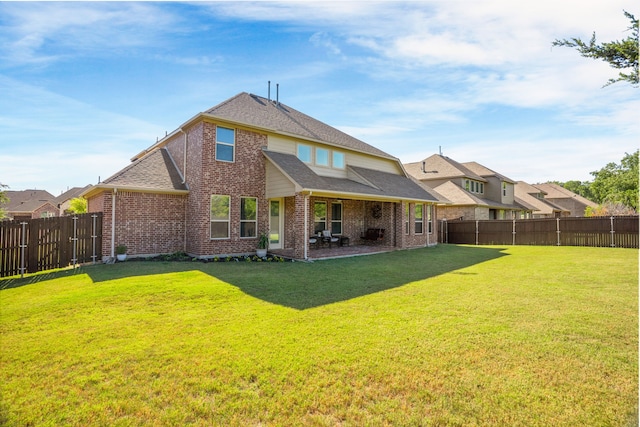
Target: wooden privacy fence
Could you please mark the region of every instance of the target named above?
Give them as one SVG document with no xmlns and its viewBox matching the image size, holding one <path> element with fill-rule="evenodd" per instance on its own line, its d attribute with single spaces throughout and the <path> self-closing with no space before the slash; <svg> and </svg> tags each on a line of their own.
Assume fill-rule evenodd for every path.
<svg viewBox="0 0 640 427">
<path fill-rule="evenodd" d="M 443 243 L 487 245 L 542 245 L 639 248 L 638 226 L 639 220 L 638 216 L 615 216 L 613 217 L 592 217 L 504 220 L 454 221 L 441 221 L 439 240 Z"/>
<path fill-rule="evenodd" d="M 33 219 L 25 221 L 6 221 L 0 222 L 0 277 L 20 275 L 89 262 L 95 262 L 101 257 L 102 235 L 102 212 L 70 216 Z"/>
</svg>

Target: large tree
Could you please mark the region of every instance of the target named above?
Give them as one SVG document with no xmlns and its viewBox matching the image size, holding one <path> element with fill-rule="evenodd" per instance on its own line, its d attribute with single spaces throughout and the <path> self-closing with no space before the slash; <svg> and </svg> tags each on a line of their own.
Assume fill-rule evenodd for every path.
<svg viewBox="0 0 640 427">
<path fill-rule="evenodd" d="M 637 88 L 639 81 L 638 54 L 638 39 L 639 21 L 630 13 L 624 11 L 625 16 L 631 21 L 631 26 L 627 28 L 631 31 L 631 35 L 622 41 L 605 42 L 600 44 L 596 44 L 596 34 L 594 31 L 591 40 L 587 43 L 579 38 L 561 39 L 557 39 L 551 44 L 554 46 L 563 46 L 576 48 L 583 57 L 602 60 L 609 63 L 611 67 L 618 69 L 632 69 L 627 73 L 621 71 L 616 79 L 611 78 L 605 86 L 620 81 L 627 81 Z"/>
<path fill-rule="evenodd" d="M 595 201 L 601 204 L 609 203 L 620 204 L 630 207 L 637 211 L 638 209 L 639 173 L 639 150 L 631 154 L 626 153 L 619 165 L 613 162 L 609 163 L 603 168 L 598 171 L 590 172 L 595 177 L 590 186 L 590 190 L 594 196 Z"/>
</svg>

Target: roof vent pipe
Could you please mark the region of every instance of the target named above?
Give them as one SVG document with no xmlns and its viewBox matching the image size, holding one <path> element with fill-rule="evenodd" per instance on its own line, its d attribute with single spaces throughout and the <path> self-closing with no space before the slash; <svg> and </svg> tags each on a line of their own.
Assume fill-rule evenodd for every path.
<svg viewBox="0 0 640 427">
<path fill-rule="evenodd" d="M 270 103 L 270 83 L 271 83 L 269 79 L 268 84 L 268 100 Z"/>
<path fill-rule="evenodd" d="M 276 86 L 276 105 L 279 106 L 279 83 L 277 83 Z"/>
</svg>

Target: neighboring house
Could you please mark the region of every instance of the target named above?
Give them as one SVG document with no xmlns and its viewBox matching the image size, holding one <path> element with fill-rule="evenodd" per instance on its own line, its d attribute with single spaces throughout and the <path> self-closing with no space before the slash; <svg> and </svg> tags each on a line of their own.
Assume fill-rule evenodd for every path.
<svg viewBox="0 0 640 427">
<path fill-rule="evenodd" d="M 368 229 L 385 229 L 380 245 L 398 248 L 425 246 L 436 242 L 435 205 L 438 199 L 408 177 L 399 159 L 281 103 L 247 93 L 241 93 L 204 112 L 196 115 L 148 149 L 135 156 L 131 164 L 109 178 L 82 193 L 88 200 L 89 212 L 103 212 L 103 255 L 113 257 L 115 245 L 126 244 L 131 255 L 147 255 L 183 251 L 195 257 L 208 258 L 215 256 L 254 253 L 260 233 L 268 233 L 271 251 L 283 250 L 299 260 L 309 258 L 309 237 L 324 229 L 349 238 L 352 245 L 357 244 Z"/>
<path fill-rule="evenodd" d="M 84 187 L 74 187 L 61 194 L 61 195 L 55 198 L 55 202 L 59 208 L 59 215 L 61 216 L 66 215 L 70 205 L 71 200 L 80 197 L 81 194 L 91 186 L 88 185 Z"/>
<path fill-rule="evenodd" d="M 486 220 L 493 219 L 514 219 L 526 217 L 530 209 L 525 206 L 516 203 L 514 197 L 514 181 L 490 169 L 475 162 L 461 163 L 442 155 L 435 154 L 419 162 L 404 164 L 406 171 L 416 179 L 430 187 L 447 199 L 451 203 L 438 205 L 437 214 L 438 219 Z"/>
<path fill-rule="evenodd" d="M 531 208 L 533 218 L 556 218 L 569 216 L 570 212 L 552 201 L 546 199 L 546 193 L 540 189 L 523 181 L 518 181 L 515 186 L 515 198 L 516 202 Z"/>
<path fill-rule="evenodd" d="M 569 211 L 569 215 L 575 217 L 583 217 L 587 207 L 596 208 L 597 204 L 575 193 L 570 191 L 555 183 L 547 183 L 543 184 L 534 184 L 535 187 L 546 193 L 545 199 L 564 209 Z"/>
<path fill-rule="evenodd" d="M 25 220 L 39 218 L 59 216 L 59 210 L 56 204 L 54 196 L 45 190 L 30 189 L 21 191 L 5 191 L 6 195 L 9 199 L 9 203 L 3 207 L 6 211 L 8 220 Z"/>
</svg>

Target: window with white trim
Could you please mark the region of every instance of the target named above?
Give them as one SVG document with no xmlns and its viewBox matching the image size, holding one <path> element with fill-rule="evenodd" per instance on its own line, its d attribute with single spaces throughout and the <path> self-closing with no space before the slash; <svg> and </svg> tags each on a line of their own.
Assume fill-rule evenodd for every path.
<svg viewBox="0 0 640 427">
<path fill-rule="evenodd" d="M 344 153 L 336 151 L 332 151 L 332 165 L 334 168 L 343 169 L 345 168 L 345 158 Z"/>
<path fill-rule="evenodd" d="M 315 151 L 315 155 L 316 157 L 315 161 L 316 165 L 323 166 L 329 166 L 329 151 L 326 149 L 317 147 Z"/>
<path fill-rule="evenodd" d="M 216 151 L 215 156 L 217 161 L 234 162 L 235 140 L 235 130 L 218 126 L 216 128 Z"/>
<path fill-rule="evenodd" d="M 423 232 L 423 205 L 421 204 L 416 204 L 415 207 L 414 228 L 415 235 L 416 234 L 422 234 Z"/>
<path fill-rule="evenodd" d="M 298 144 L 297 147 L 297 155 L 298 159 L 306 163 L 311 163 L 312 161 L 312 151 L 311 146 L 302 144 Z"/>
<path fill-rule="evenodd" d="M 257 236 L 257 198 L 253 197 L 241 197 L 240 216 L 240 238 L 249 238 Z"/>
<path fill-rule="evenodd" d="M 228 239 L 230 232 L 230 196 L 224 195 L 212 195 L 210 205 L 210 239 Z"/>
</svg>

